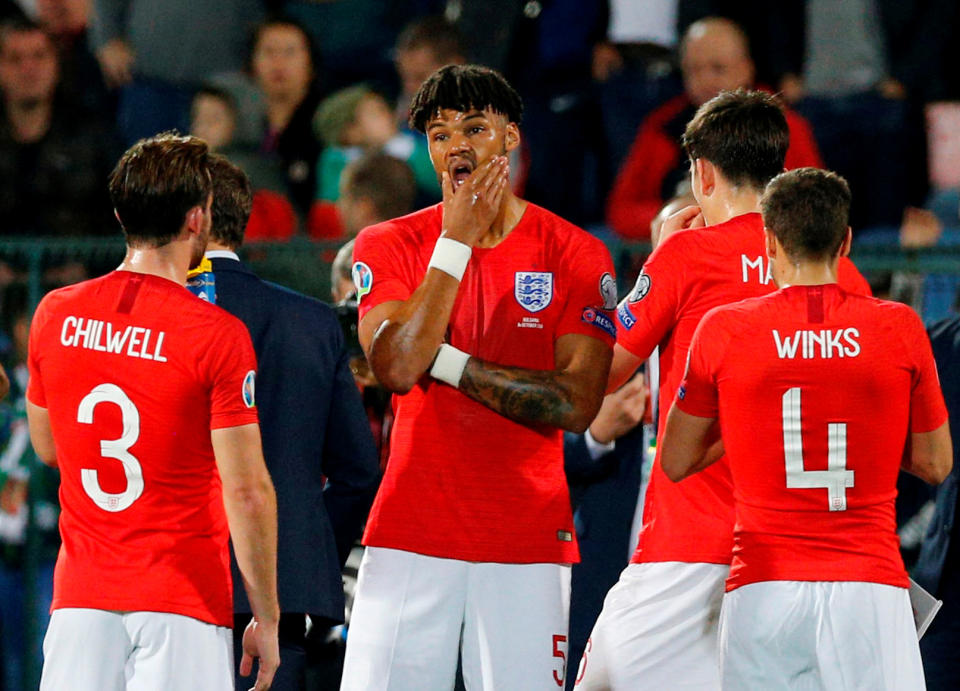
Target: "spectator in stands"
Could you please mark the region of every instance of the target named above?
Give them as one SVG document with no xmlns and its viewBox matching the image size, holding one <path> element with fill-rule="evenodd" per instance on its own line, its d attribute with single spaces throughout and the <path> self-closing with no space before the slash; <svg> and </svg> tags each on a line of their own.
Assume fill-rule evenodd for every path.
<svg viewBox="0 0 960 691">
<path fill-rule="evenodd" d="M 398 126 L 403 129 L 408 128 L 409 109 L 413 96 L 425 80 L 438 69 L 448 64 L 465 64 L 465 58 L 462 37 L 456 27 L 442 16 L 432 15 L 417 20 L 407 25 L 397 39 L 394 57 L 396 70 L 401 82 L 401 91 L 396 108 L 396 118 Z"/>
<path fill-rule="evenodd" d="M 852 191 L 851 224 L 855 232 L 866 227 L 897 227 L 907 206 L 921 206 L 927 191 L 925 130 L 922 105 L 943 95 L 947 76 L 941 66 L 954 32 L 955 0 L 834 0 L 768 4 L 771 15 L 773 58 L 784 98 L 809 119 L 821 148 L 826 165 L 848 179 Z"/>
<path fill-rule="evenodd" d="M 653 109 L 682 91 L 676 60 L 676 48 L 679 38 L 680 1 L 676 0 L 648 0 L 642 3 L 631 0 L 610 0 L 610 16 L 606 36 L 593 47 L 592 66 L 594 80 L 598 82 L 610 170 L 615 171 L 619 169 L 633 139 L 638 125 Z"/>
<path fill-rule="evenodd" d="M 42 660 L 41 643 L 49 620 L 54 568 L 60 541 L 57 523 L 59 508 L 57 497 L 59 479 L 57 471 L 39 462 L 30 444 L 25 408 L 27 341 L 29 320 L 25 286 L 8 286 L 4 296 L 4 322 L 12 342 L 12 353 L 7 363 L 10 368 L 10 396 L 0 403 L 0 551 L 0 688 L 15 690 L 38 687 Z M 36 526 L 38 539 L 34 552 L 28 555 L 28 519 Z M 35 560 L 33 600 L 28 599 L 28 559 Z"/>
<path fill-rule="evenodd" d="M 263 17 L 264 0 L 95 0 L 91 39 L 108 85 L 120 89 L 118 124 L 126 144 L 170 129 L 187 130 L 191 100 L 194 90 L 214 74 L 242 70 L 247 39 L 251 27 Z"/>
<path fill-rule="evenodd" d="M 70 89 L 70 97 L 83 104 L 85 108 L 113 116 L 117 101 L 109 94 L 99 65 L 89 46 L 88 24 L 92 5 L 90 0 L 35 0 L 35 19 L 52 37 L 59 51 L 64 85 Z"/>
<path fill-rule="evenodd" d="M 651 221 L 665 202 L 673 196 L 677 184 L 689 174 L 688 165 L 681 152 L 680 137 L 698 107 L 721 91 L 753 87 L 755 69 L 750 56 L 747 38 L 738 25 L 724 18 L 707 18 L 693 23 L 685 33 L 681 46 L 681 63 L 685 92 L 654 110 L 642 123 L 627 159 L 618 175 L 608 201 L 607 222 L 623 238 L 649 239 Z M 807 166 L 819 167 L 822 163 L 809 125 L 799 116 L 789 110 L 785 112 L 790 130 L 790 145 L 785 164 L 788 169 Z"/>
<path fill-rule="evenodd" d="M 366 152 L 381 151 L 407 164 L 413 172 L 423 205 L 440 200 L 439 187 L 425 138 L 406 131 L 399 131 L 386 100 L 380 95 L 362 84 L 341 90 L 326 98 L 319 106 L 314 121 L 316 133 L 325 146 L 318 163 L 318 180 L 317 199 L 334 202 L 339 198 L 341 175 L 346 165 Z"/>
<path fill-rule="evenodd" d="M 413 175 L 409 167 L 401 161 L 384 153 L 372 152 L 352 162 L 345 168 L 341 181 L 341 190 L 337 205 L 345 236 L 353 238 L 365 227 L 407 214 L 413 210 L 416 190 Z"/>
<path fill-rule="evenodd" d="M 219 153 L 241 168 L 249 177 L 254 190 L 253 206 L 246 234 L 251 241 L 270 240 L 287 240 L 295 234 L 298 226 L 294 209 L 284 193 L 285 187 L 281 169 L 275 159 L 259 155 L 254 151 L 237 143 L 236 135 L 238 115 L 236 103 L 230 92 L 215 86 L 206 86 L 198 90 L 193 99 L 191 110 L 191 124 L 190 133 L 207 141 L 211 151 Z"/>
<path fill-rule="evenodd" d="M 262 22 L 255 30 L 250 57 L 250 70 L 266 102 L 266 115 L 260 153 L 278 160 L 284 179 L 286 193 L 298 213 L 305 218 L 309 211 L 316 187 L 315 169 L 321 146 L 313 131 L 312 122 L 320 97 L 317 81 L 316 55 L 308 31 L 295 20 L 285 17 L 273 17 Z"/>
<path fill-rule="evenodd" d="M 7 235 L 95 235 L 113 232 L 112 209 L 104 183 L 118 152 L 112 130 L 93 113 L 79 111 L 59 88 L 60 70 L 57 52 L 50 35 L 39 26 L 27 20 L 14 20 L 0 24 L 0 97 L 3 101 L 0 116 L 0 232 Z"/>
<path fill-rule="evenodd" d="M 525 198 L 580 226 L 602 219 L 602 197 L 608 187 L 601 115 L 592 74 L 593 46 L 604 37 L 607 26 L 607 0 L 553 0 L 549 2 L 518 2 L 514 0 L 460 0 L 448 3 L 448 13 L 456 16 L 455 24 L 466 41 L 467 60 L 500 70 L 521 95 L 524 103 L 523 167 L 511 162 L 513 189 Z"/>
</svg>

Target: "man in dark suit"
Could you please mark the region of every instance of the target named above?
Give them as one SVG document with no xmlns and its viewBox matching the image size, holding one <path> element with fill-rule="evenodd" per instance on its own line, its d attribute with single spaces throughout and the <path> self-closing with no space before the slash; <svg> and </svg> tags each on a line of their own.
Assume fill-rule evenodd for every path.
<svg viewBox="0 0 960 691">
<path fill-rule="evenodd" d="M 617 582 L 621 572 L 627 565 L 636 543 L 630 539 L 639 498 L 644 452 L 644 427 L 642 423 L 649 391 L 643 373 L 638 373 L 620 389 L 606 396 L 600 411 L 587 432 L 581 435 L 564 433 L 564 464 L 574 510 L 574 520 L 581 560 L 572 570 L 568 652 L 569 663 L 565 688 L 572 690 L 578 677 L 578 666 L 594 624 L 602 609 L 606 594 Z"/>
<path fill-rule="evenodd" d="M 958 490 L 960 486 L 960 444 L 954 446 L 954 460 L 952 472 L 937 489 L 935 512 L 930 524 L 912 575 L 919 584 L 944 602 L 943 606 L 920 643 L 927 688 L 932 691 L 960 688 L 960 667 L 957 663 L 957 652 L 960 647 L 960 541 L 951 539 L 957 515 Z M 941 386 L 949 414 L 949 422 L 952 435 L 960 435 L 960 317 L 951 317 L 935 324 L 929 330 L 934 356 L 937 363 Z"/>
<path fill-rule="evenodd" d="M 304 688 L 306 614 L 316 630 L 326 630 L 344 620 L 344 596 L 340 572 L 366 517 L 379 481 L 378 459 L 361 400 L 348 365 L 341 328 L 333 310 L 321 302 L 259 279 L 237 257 L 252 202 L 251 188 L 245 173 L 221 156 L 211 165 L 214 187 L 213 220 L 207 254 L 211 269 L 203 276 L 206 297 L 242 320 L 250 332 L 259 365 L 257 398 L 265 459 L 278 495 L 278 589 L 281 608 L 280 633 L 281 665 L 272 685 L 277 691 Z M 235 653 L 239 661 L 240 636 L 251 612 L 234 564 Z M 238 679 L 237 689 L 249 686 Z"/>
</svg>

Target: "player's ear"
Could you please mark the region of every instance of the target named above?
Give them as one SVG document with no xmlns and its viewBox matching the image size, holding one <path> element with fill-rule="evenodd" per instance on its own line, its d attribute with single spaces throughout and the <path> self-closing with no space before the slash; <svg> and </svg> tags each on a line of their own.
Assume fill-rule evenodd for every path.
<svg viewBox="0 0 960 691">
<path fill-rule="evenodd" d="M 764 229 L 765 235 L 765 240 L 767 256 L 772 260 L 776 257 L 777 247 L 776 237 L 770 229 L 765 227 Z"/>
<path fill-rule="evenodd" d="M 504 145 L 506 151 L 509 152 L 515 150 L 520 144 L 521 139 L 519 129 L 516 123 L 511 122 L 506 125 Z"/>
<path fill-rule="evenodd" d="M 698 158 L 695 161 L 697 179 L 699 179 L 700 189 L 703 196 L 709 196 L 715 190 L 716 184 L 716 173 L 715 168 L 711 162 L 703 158 Z"/>
<path fill-rule="evenodd" d="M 205 211 L 202 206 L 197 205 L 188 210 L 185 219 L 189 229 L 194 232 L 202 232 L 204 225 L 204 215 Z"/>
<path fill-rule="evenodd" d="M 846 232 L 844 239 L 841 244 L 839 252 L 839 256 L 844 257 L 849 255 L 851 249 L 852 241 L 852 231 L 850 226 L 848 226 Z"/>
</svg>

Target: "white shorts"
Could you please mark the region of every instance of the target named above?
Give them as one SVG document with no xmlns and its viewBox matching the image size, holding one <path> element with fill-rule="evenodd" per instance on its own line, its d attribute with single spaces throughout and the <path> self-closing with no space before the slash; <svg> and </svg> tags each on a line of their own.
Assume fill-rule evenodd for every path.
<svg viewBox="0 0 960 691">
<path fill-rule="evenodd" d="M 654 562 L 629 565 L 622 573 L 618 582 L 609 592 L 584 652 L 577 674 L 576 687 L 578 691 L 590 691 L 656 689 L 699 689 L 714 691 L 719 688 L 717 632 L 720 609 L 729 566 L 704 563 Z"/>
<path fill-rule="evenodd" d="M 760 689 L 775 691 L 791 689 L 817 690 L 914 691 L 925 689 L 919 646 L 907 589 L 885 585 L 860 582 L 825 582 L 770 581 L 745 585 L 726 594 L 723 604 L 720 631 L 722 689 Z"/>
<path fill-rule="evenodd" d="M 469 691 L 550 690 L 564 687 L 570 583 L 570 565 L 478 563 L 432 557 L 394 549 L 367 547 L 362 561 L 348 634 L 341 691 L 433 691 L 453 688 L 461 645 L 464 683 Z"/>
<path fill-rule="evenodd" d="M 64 608 L 53 611 L 43 645 L 44 661 L 40 691 L 166 691 L 170 689 L 201 689 L 212 691 L 232 691 L 234 686 L 232 643 L 232 630 L 176 614 L 152 612 L 114 612 L 96 609 Z"/>
</svg>

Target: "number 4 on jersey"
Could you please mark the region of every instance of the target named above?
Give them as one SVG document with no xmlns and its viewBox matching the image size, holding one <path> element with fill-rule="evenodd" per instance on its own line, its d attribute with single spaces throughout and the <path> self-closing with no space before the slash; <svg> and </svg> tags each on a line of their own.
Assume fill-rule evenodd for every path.
<svg viewBox="0 0 960 691">
<path fill-rule="evenodd" d="M 828 423 L 828 470 L 804 470 L 802 442 L 801 390 L 798 386 L 785 391 L 782 400 L 783 437 L 786 472 L 786 488 L 826 488 L 828 492 L 828 506 L 830 511 L 844 511 L 847 507 L 845 488 L 854 486 L 854 471 L 846 469 L 846 423 Z"/>
</svg>

